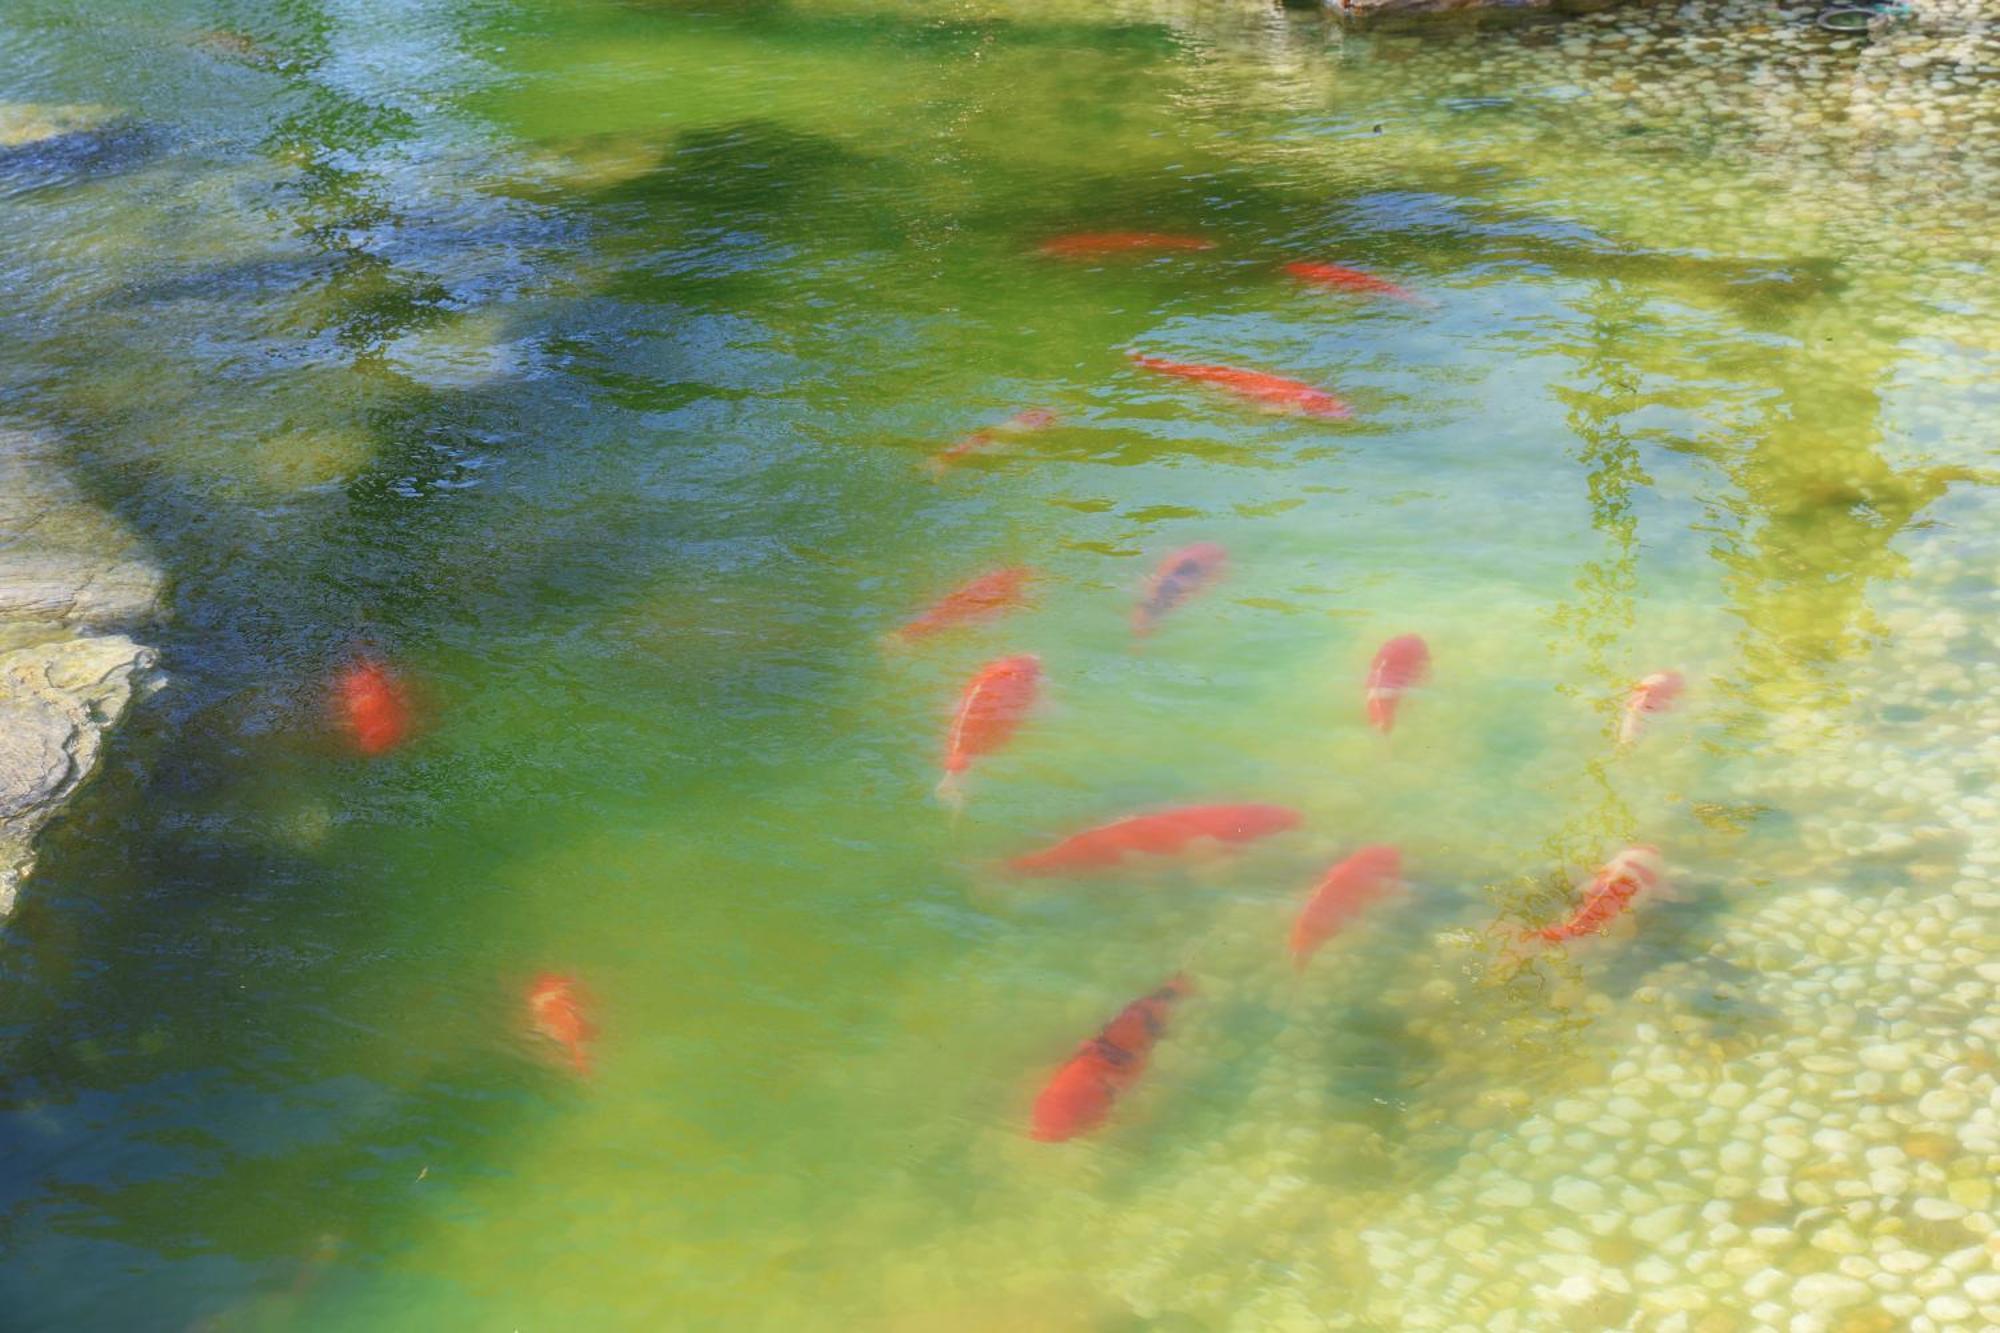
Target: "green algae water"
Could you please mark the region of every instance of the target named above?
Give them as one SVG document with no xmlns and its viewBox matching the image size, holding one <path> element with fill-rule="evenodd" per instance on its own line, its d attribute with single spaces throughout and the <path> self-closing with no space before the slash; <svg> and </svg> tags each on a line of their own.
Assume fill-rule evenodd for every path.
<svg viewBox="0 0 2000 1333">
<path fill-rule="evenodd" d="M 1806 9 L 1715 5 L 1527 24 L 1373 32 L 1247 3 L 19 0 L 0 19 L 0 410 L 62 437 L 78 482 L 143 535 L 174 589 L 157 642 L 170 683 L 119 732 L 108 767 L 51 833 L 0 950 L 0 1328 L 25 1329 L 1387 1330 L 1992 1327 L 1997 1291 L 1995 647 L 2000 57 L 1975 7 L 1944 7 L 1864 40 L 1816 30 Z M 1020 881 L 1004 860 L 1137 810 L 1272 801 L 1302 812 L 1297 831 L 1092 877 Z M 1027 1135 L 1034 1093 L 1081 1040 L 1178 970 L 1194 981 L 1143 1077 L 1094 1135 L 1055 1145 Z M 954 700 L 982 662 L 1038 654 L 1045 694 L 1011 744 L 974 764 L 958 818 L 934 797 Z M 1366 842 L 1400 846 L 1407 886 L 1293 970 L 1290 921 L 1325 869 Z M 1631 842 L 1660 846 L 1676 893 L 1641 899 L 1607 936 L 1542 950 L 1519 935 L 1565 917 L 1590 871 Z M 416 734 L 386 756 L 357 757 L 328 722 L 330 681 L 358 651 L 389 660 L 409 684 Z M 1280 415 L 1133 366 L 1130 352 L 1295 377 L 1350 403 L 1347 420 Z M 886 636 L 956 584 L 1009 564 L 1038 572 L 1026 608 L 909 645 Z M 586 1079 L 528 1029 L 523 993 L 539 973 L 574 976 L 597 1029 Z M 1227 548 L 1228 575 L 1134 642 L 1131 610 L 1160 559 L 1197 541 Z M 1435 666 L 1386 739 L 1364 724 L 1361 684 L 1378 645 L 1420 632 Z M 1690 687 L 1633 747 L 1613 744 L 1630 683 L 1673 668 Z M 1049 257 L 1049 239 L 1105 231 L 1201 237 L 1211 248 Z M 1298 283 L 1288 262 L 1342 264 L 1408 287 L 1416 302 Z M 926 459 L 1030 410 L 1056 414 L 934 476 Z"/>
</svg>

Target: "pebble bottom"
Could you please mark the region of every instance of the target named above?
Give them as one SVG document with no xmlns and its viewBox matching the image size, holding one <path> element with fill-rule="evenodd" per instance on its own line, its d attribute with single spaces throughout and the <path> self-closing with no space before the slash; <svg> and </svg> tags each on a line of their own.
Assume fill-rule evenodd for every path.
<svg viewBox="0 0 2000 1333">
<path fill-rule="evenodd" d="M 1513 1124 L 1486 1128 L 1435 1185 L 1399 1202 L 1363 1236 L 1374 1279 L 1359 1327 L 1489 1327 L 1481 1313 L 1527 1297 L 1510 1326 L 1532 1329 L 1981 1329 L 2000 1326 L 2000 1228 L 1994 1217 L 2000 1150 L 2000 981 L 1990 961 L 2000 941 L 2000 825 L 1976 789 L 1942 794 L 1930 815 L 1955 831 L 1946 863 L 1922 885 L 1856 887 L 1836 837 L 1811 878 L 1731 909 L 1705 953 L 1667 964 L 1647 979 L 1648 1017 L 1610 1040 L 1617 1054 L 1598 1085 L 1570 1089 Z M 2000 504 L 1985 499 L 1982 517 L 1947 541 L 1914 549 L 1909 576 L 1879 590 L 1889 637 L 1857 671 L 1855 698 L 1927 678 L 1933 706 L 1922 723 L 1904 723 L 1898 742 L 1912 753 L 1964 755 L 1966 764 L 2000 764 L 2000 694 L 1974 670 L 1951 666 L 1955 627 L 1944 611 L 1944 590 L 1971 570 L 2000 568 Z M 1814 811 L 1813 821 L 1882 819 L 1871 772 L 1888 752 L 1831 741 L 1761 775 L 1755 800 Z M 1781 1019 L 1738 1050 L 1689 1049 L 1674 1010 L 1698 998 L 1725 974 L 1746 1003 Z M 1473 1223 L 1482 1228 L 1483 1251 L 1446 1253 L 1433 1281 L 1418 1286 L 1397 1277 L 1427 1237 Z M 1830 955 L 1808 942 L 1835 919 L 1854 948 Z M 1654 1171 L 1664 1141 L 1676 1144 L 1671 1171 Z M 1606 1136 L 1593 1127 L 1612 1115 L 1630 1131 Z M 1974 946 L 1954 952 L 1937 944 L 1957 937 Z"/>
</svg>

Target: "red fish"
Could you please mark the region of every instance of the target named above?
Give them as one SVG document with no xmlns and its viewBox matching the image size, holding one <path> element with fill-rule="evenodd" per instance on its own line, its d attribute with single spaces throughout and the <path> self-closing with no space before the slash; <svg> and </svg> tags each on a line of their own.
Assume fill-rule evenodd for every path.
<svg viewBox="0 0 2000 1333">
<path fill-rule="evenodd" d="M 1032 1110 L 1032 1137 L 1043 1142 L 1061 1142 L 1092 1131 L 1106 1120 L 1115 1102 L 1136 1083 L 1146 1068 L 1152 1048 L 1163 1033 L 1173 1006 L 1195 992 L 1186 976 L 1176 975 L 1155 991 L 1129 1004 L 1094 1037 L 1081 1045 L 1074 1056 L 1057 1071 L 1037 1097 Z"/>
<path fill-rule="evenodd" d="M 1182 363 L 1135 353 L 1127 353 L 1134 364 L 1149 371 L 1214 385 L 1273 411 L 1300 414 L 1322 418 L 1341 419 L 1352 415 L 1349 406 L 1337 397 L 1298 381 L 1262 372 L 1219 366 Z"/>
<path fill-rule="evenodd" d="M 1572 915 L 1557 925 L 1527 932 L 1525 938 L 1556 942 L 1601 932 L 1629 907 L 1634 897 L 1642 891 L 1655 891 L 1661 886 L 1664 869 L 1661 853 L 1653 846 L 1635 845 L 1622 851 L 1598 871 Z"/>
<path fill-rule="evenodd" d="M 996 426 L 978 429 L 925 461 L 925 467 L 935 475 L 941 475 L 965 457 L 998 444 L 1011 437 L 1047 429 L 1059 420 L 1057 413 L 1037 408 L 1022 410 Z"/>
<path fill-rule="evenodd" d="M 1018 874 L 1041 876 L 1106 869 L 1117 865 L 1129 854 L 1173 855 L 1204 837 L 1225 843 L 1245 843 L 1297 827 L 1302 820 L 1297 810 L 1269 804 L 1229 804 L 1185 807 L 1127 818 L 1079 833 L 1039 852 L 1017 857 L 1007 862 L 1007 868 Z"/>
<path fill-rule="evenodd" d="M 1149 633 L 1160 618 L 1223 576 L 1228 558 L 1223 547 L 1213 543 L 1196 543 L 1173 553 L 1162 562 L 1151 579 L 1144 597 L 1134 612 L 1133 621 L 1135 632 L 1142 635 Z"/>
<path fill-rule="evenodd" d="M 1430 661 L 1427 645 L 1421 637 L 1412 634 L 1395 637 L 1383 645 L 1373 660 L 1367 679 L 1365 696 L 1367 716 L 1370 724 L 1387 735 L 1392 729 L 1400 699 L 1407 690 L 1424 683 L 1429 677 Z"/>
<path fill-rule="evenodd" d="M 1038 696 L 1041 671 L 1038 657 L 1025 654 L 995 660 L 982 668 L 964 690 L 948 735 L 944 779 L 939 788 L 940 797 L 957 803 L 956 779 L 980 756 L 999 749 L 1012 737 Z"/>
<path fill-rule="evenodd" d="M 583 1014 L 583 1000 L 572 978 L 560 974 L 544 973 L 536 976 L 527 989 L 526 996 L 531 1028 L 536 1033 L 563 1048 L 578 1075 L 589 1075 L 589 1059 L 583 1044 L 595 1036 L 595 1028 Z"/>
<path fill-rule="evenodd" d="M 1422 301 L 1416 294 L 1397 284 L 1354 269 L 1332 264 L 1305 262 L 1295 262 L 1284 265 L 1284 271 L 1300 281 L 1315 285 L 1353 293 L 1386 296 L 1413 302 Z"/>
<path fill-rule="evenodd" d="M 1195 236 L 1143 231 L 1115 231 L 1095 233 L 1076 233 L 1049 239 L 1036 248 L 1044 256 L 1071 259 L 1101 258 L 1147 251 L 1162 252 L 1193 252 L 1214 249 L 1214 242 Z"/>
<path fill-rule="evenodd" d="M 1648 715 L 1664 712 L 1673 707 L 1684 688 L 1684 678 L 1676 671 L 1669 670 L 1648 675 L 1634 686 L 1628 698 L 1621 721 L 1618 741 L 1629 746 L 1638 739 Z"/>
<path fill-rule="evenodd" d="M 1033 571 L 1024 565 L 1001 569 L 976 578 L 947 594 L 919 616 L 898 630 L 896 636 L 905 641 L 911 641 L 997 615 L 1022 604 L 1025 586 L 1033 578 Z"/>
<path fill-rule="evenodd" d="M 1296 967 L 1302 969 L 1325 941 L 1340 931 L 1348 922 L 1396 886 L 1400 876 L 1400 851 L 1391 845 L 1367 845 L 1332 868 L 1322 880 L 1294 923 L 1290 944 Z"/>
<path fill-rule="evenodd" d="M 338 720 L 359 753 L 370 756 L 382 755 L 407 739 L 411 725 L 407 695 L 400 681 L 382 664 L 366 657 L 348 666 L 336 680 L 334 702 Z"/>
</svg>

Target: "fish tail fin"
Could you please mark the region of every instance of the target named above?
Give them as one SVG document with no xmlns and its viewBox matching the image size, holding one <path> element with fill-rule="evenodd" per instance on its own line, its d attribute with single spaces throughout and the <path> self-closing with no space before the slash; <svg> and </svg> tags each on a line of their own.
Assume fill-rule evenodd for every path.
<svg viewBox="0 0 2000 1333">
<path fill-rule="evenodd" d="M 1386 736 L 1393 730 L 1398 699 L 1396 695 L 1377 689 L 1370 689 L 1365 696 L 1366 717 L 1370 726 Z"/>
<path fill-rule="evenodd" d="M 962 815 L 966 801 L 963 785 L 958 772 L 947 772 L 937 785 L 935 791 L 936 798 L 949 809 L 954 825 Z"/>
<path fill-rule="evenodd" d="M 1541 935 L 1539 930 L 1527 929 L 1508 933 L 1501 933 L 1501 941 L 1496 959 L 1497 963 L 1517 970 L 1526 966 L 1534 956 L 1535 946 Z M 1495 924 L 1494 931 L 1500 932 L 1499 922 Z"/>
<path fill-rule="evenodd" d="M 1213 935 L 1204 935 L 1189 942 L 1183 949 L 1176 969 L 1165 985 L 1184 995 L 1200 994 L 1201 989 L 1194 979 L 1213 940 Z"/>
<path fill-rule="evenodd" d="M 1640 897 L 1675 903 L 1685 903 L 1692 900 L 1692 895 L 1685 885 L 1671 877 L 1662 875 L 1657 881 L 1641 890 Z"/>
</svg>

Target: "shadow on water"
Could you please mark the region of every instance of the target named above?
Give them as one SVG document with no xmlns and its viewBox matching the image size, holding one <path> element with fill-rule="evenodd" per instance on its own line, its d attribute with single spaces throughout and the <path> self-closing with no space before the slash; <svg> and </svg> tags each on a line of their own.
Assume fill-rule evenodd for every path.
<svg viewBox="0 0 2000 1333">
<path fill-rule="evenodd" d="M 83 180 L 97 180 L 145 169 L 173 150 L 167 134 L 159 128 L 126 122 L 116 122 L 98 127 L 72 130 L 24 144 L 0 145 L 0 200 L 55 190 Z"/>
</svg>

